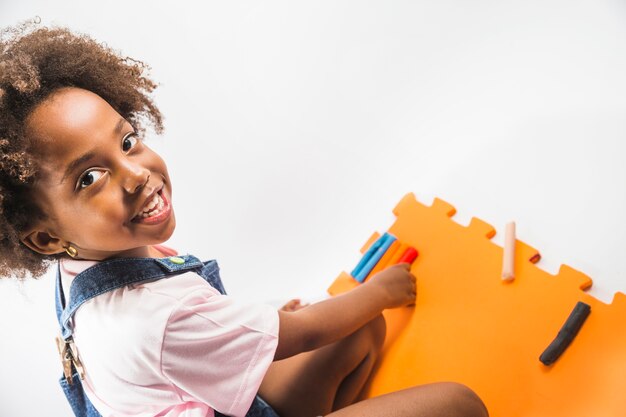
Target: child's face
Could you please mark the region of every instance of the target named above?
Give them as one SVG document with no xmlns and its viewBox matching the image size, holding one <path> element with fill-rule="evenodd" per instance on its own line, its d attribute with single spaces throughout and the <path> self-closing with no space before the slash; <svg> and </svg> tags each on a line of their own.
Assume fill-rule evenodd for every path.
<svg viewBox="0 0 626 417">
<path fill-rule="evenodd" d="M 167 169 L 163 160 L 134 135 L 132 126 L 125 120 L 101 97 L 86 90 L 75 88 L 60 89 L 33 110 L 26 122 L 26 133 L 33 141 L 35 153 L 40 170 L 39 180 L 34 186 L 32 195 L 47 217 L 24 233 L 22 241 L 35 251 L 46 254 L 61 253 L 70 243 L 78 252 L 78 258 L 99 260 L 121 256 L 153 256 L 154 252 L 149 245 L 161 243 L 170 237 L 175 227 L 175 218 L 171 203 L 171 185 Z"/>
</svg>

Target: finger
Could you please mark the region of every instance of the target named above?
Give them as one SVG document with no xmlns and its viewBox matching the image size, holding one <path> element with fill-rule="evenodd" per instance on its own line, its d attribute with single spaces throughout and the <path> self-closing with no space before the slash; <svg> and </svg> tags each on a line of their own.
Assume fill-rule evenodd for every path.
<svg viewBox="0 0 626 417">
<path fill-rule="evenodd" d="M 300 299 L 293 299 L 289 301 L 282 307 L 282 310 L 287 311 L 293 311 L 300 303 Z"/>
</svg>

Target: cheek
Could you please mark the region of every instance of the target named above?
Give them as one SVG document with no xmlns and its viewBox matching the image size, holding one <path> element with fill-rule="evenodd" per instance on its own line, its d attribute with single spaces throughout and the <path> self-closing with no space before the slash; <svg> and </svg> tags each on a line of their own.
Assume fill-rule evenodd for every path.
<svg viewBox="0 0 626 417">
<path fill-rule="evenodd" d="M 67 217 L 68 206 L 64 198 L 59 196 L 60 192 L 52 187 L 46 187 L 46 185 L 42 185 L 32 190 L 27 197 L 29 201 L 28 204 L 32 205 L 35 212 L 41 214 L 41 219 L 45 221 L 53 230 L 57 230 L 65 221 Z"/>
<path fill-rule="evenodd" d="M 148 166 L 150 166 L 151 170 L 163 173 L 169 179 L 168 173 L 167 166 L 164 160 L 160 156 L 160 155 L 153 151 L 153 150 L 146 146 L 146 162 Z"/>
<path fill-rule="evenodd" d="M 78 201 L 66 209 L 65 215 L 74 227 L 78 228 L 82 227 L 93 228 L 97 227 L 105 229 L 109 227 L 113 228 L 124 223 L 129 213 L 119 196 L 103 192 L 83 201 Z"/>
</svg>

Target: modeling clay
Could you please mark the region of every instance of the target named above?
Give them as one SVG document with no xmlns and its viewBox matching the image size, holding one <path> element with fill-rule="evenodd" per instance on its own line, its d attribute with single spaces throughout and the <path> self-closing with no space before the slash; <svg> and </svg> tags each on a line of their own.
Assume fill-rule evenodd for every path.
<svg viewBox="0 0 626 417">
<path fill-rule="evenodd" d="M 514 262 L 515 240 L 515 222 L 510 222 L 506 224 L 505 233 L 505 238 L 503 256 L 502 276 L 501 276 L 503 280 L 509 281 L 514 279 Z"/>
<path fill-rule="evenodd" d="M 589 305 L 579 301 L 571 313 L 555 339 L 553 341 L 540 356 L 540 361 L 546 365 L 550 365 L 556 361 L 570 344 L 579 331 L 585 321 L 590 313 L 590 307 Z"/>
<path fill-rule="evenodd" d="M 389 233 L 385 233 L 381 239 L 380 245 L 373 253 L 369 258 L 362 268 L 358 271 L 356 275 L 353 275 L 356 281 L 360 282 L 364 282 L 366 278 L 370 272 L 384 255 L 391 245 L 396 239 L 396 237 Z"/>
<path fill-rule="evenodd" d="M 387 336 L 377 365 L 363 393 L 363 397 L 372 397 L 420 384 L 454 380 L 473 389 L 485 402 L 491 417 L 609 417 L 626 416 L 626 396 L 622 394 L 626 383 L 626 295 L 616 292 L 611 304 L 606 304 L 585 292 L 591 285 L 591 278 L 563 264 L 555 276 L 538 267 L 539 251 L 516 239 L 514 252 L 515 280 L 502 284 L 503 248 L 490 240 L 496 233 L 492 226 L 474 217 L 466 227 L 451 219 L 455 212 L 454 207 L 438 198 L 429 207 L 418 201 L 409 193 L 395 207 L 396 220 L 387 232 L 392 234 L 402 243 L 419 250 L 419 257 L 410 268 L 417 279 L 418 295 L 414 306 L 386 310 Z M 579 300 L 593 309 L 581 330 L 550 367 L 537 360 Z M 332 294 L 345 292 L 359 285 L 348 273 L 341 273 L 328 290 Z M 566 325 L 557 344 L 571 336 L 573 327 Z M 375 232 L 361 251 L 365 253 L 379 235 Z M 580 323 L 585 310 L 580 311 L 572 323 Z"/>
<path fill-rule="evenodd" d="M 369 248 L 364 254 L 355 268 L 352 270 L 351 275 L 356 278 L 356 277 L 378 249 L 386 239 L 386 235 L 383 235 L 373 242 Z"/>
<path fill-rule="evenodd" d="M 410 247 L 409 247 L 398 260 L 397 263 L 413 263 L 416 258 L 417 258 L 418 254 L 418 253 L 414 248 Z"/>
<path fill-rule="evenodd" d="M 366 281 L 372 276 L 386 268 L 388 266 L 391 259 L 401 245 L 399 241 L 395 240 L 384 254 L 376 264 L 375 266 L 367 276 L 364 281 Z"/>
</svg>

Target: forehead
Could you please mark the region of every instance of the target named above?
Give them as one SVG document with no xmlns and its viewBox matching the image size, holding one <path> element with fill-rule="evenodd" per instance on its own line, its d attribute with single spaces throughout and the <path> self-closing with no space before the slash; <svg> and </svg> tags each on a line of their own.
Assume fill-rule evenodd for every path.
<svg viewBox="0 0 626 417">
<path fill-rule="evenodd" d="M 45 153 L 46 157 L 65 155 L 70 149 L 83 148 L 106 137 L 110 137 L 122 117 L 105 101 L 99 96 L 89 91 L 77 88 L 64 88 L 53 93 L 34 109 L 26 120 L 26 133 L 34 142 L 35 150 Z"/>
</svg>

